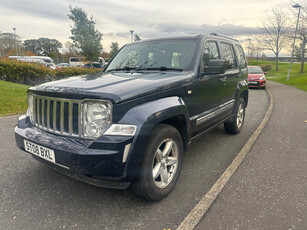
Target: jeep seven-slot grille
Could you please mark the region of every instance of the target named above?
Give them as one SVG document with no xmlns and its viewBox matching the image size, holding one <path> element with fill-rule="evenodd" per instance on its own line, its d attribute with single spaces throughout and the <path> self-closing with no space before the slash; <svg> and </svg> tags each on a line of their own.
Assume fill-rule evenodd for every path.
<svg viewBox="0 0 307 230">
<path fill-rule="evenodd" d="M 81 102 L 76 100 L 72 100 L 66 99 L 45 97 L 41 96 L 33 95 L 33 119 L 34 125 L 47 131 L 59 134 L 71 136 L 81 136 Z"/>
</svg>

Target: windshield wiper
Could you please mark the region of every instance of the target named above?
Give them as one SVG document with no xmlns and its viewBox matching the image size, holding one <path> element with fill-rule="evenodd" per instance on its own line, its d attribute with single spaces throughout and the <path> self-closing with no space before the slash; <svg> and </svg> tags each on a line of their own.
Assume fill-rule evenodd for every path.
<svg viewBox="0 0 307 230">
<path fill-rule="evenodd" d="M 183 71 L 183 69 L 177 68 L 173 68 L 162 66 L 158 67 L 150 67 L 138 68 L 134 69 L 137 71 L 142 70 L 153 70 L 166 71 L 170 71 L 168 70 L 173 71 Z"/>
<path fill-rule="evenodd" d="M 129 71 L 137 69 L 136 67 L 132 67 L 126 66 L 122 68 L 111 69 L 106 72 L 117 71 Z"/>
</svg>

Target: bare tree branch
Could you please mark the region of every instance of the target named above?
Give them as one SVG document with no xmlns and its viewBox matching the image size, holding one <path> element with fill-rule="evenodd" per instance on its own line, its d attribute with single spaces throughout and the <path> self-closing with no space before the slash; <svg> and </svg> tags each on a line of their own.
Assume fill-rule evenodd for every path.
<svg viewBox="0 0 307 230">
<path fill-rule="evenodd" d="M 257 41 L 261 44 L 263 45 L 263 49 L 266 49 L 271 51 L 275 54 L 276 58 L 276 71 L 278 71 L 278 57 L 281 51 L 285 47 L 288 42 L 287 33 L 287 24 L 288 18 L 286 12 L 281 8 L 274 7 L 276 8 L 272 8 L 271 13 L 266 15 L 263 22 L 263 26 L 260 30 L 259 34 L 257 36 Z"/>
</svg>

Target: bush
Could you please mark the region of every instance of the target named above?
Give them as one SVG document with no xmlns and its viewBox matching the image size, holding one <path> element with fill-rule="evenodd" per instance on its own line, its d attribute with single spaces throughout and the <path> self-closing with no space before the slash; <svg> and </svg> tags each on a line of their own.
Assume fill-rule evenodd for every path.
<svg viewBox="0 0 307 230">
<path fill-rule="evenodd" d="M 35 63 L 23 62 L 22 62 L 15 60 L 5 59 L 1 59 L 0 62 L 0 75 L 1 79 L 11 82 L 22 84 L 35 85 L 46 81 L 46 79 L 52 75 L 52 71 L 43 65 Z"/>
<path fill-rule="evenodd" d="M 56 69 L 52 71 L 54 75 L 53 75 L 55 79 L 60 79 L 71 76 L 83 75 L 88 74 L 100 72 L 103 70 L 99 69 L 85 68 L 78 67 L 64 67 L 66 68 Z"/>
<path fill-rule="evenodd" d="M 261 67 L 264 72 L 267 72 L 271 70 L 272 69 L 272 65 L 268 64 L 266 65 L 262 65 Z"/>
<path fill-rule="evenodd" d="M 43 65 L 36 63 L 23 62 L 15 60 L 5 59 L 0 59 L 0 79 L 5 80 L 11 82 L 22 84 L 33 85 L 39 84 L 53 80 L 60 79 L 72 76 L 82 75 L 94 73 L 101 72 L 101 69 L 92 69 L 76 67 L 62 68 L 53 70 Z"/>
</svg>

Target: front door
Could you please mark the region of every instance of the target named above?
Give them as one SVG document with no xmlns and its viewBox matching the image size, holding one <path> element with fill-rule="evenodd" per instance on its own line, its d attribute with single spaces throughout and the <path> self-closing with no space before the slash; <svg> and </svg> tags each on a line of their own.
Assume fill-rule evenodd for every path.
<svg viewBox="0 0 307 230">
<path fill-rule="evenodd" d="M 191 123 L 192 133 L 198 132 L 204 129 L 209 128 L 212 124 L 216 122 L 216 115 L 215 111 L 219 108 L 219 104 L 221 104 L 221 98 L 218 96 L 221 94 L 220 90 L 222 90 L 220 82 L 220 79 L 223 74 L 215 74 L 205 75 L 204 70 L 205 66 L 208 66 L 209 60 L 220 59 L 220 54 L 217 41 L 209 40 L 205 41 L 203 54 L 202 55 L 202 60 L 200 64 L 200 75 L 194 84 L 191 91 L 191 96 L 189 101 L 190 109 L 189 108 Z"/>
</svg>

